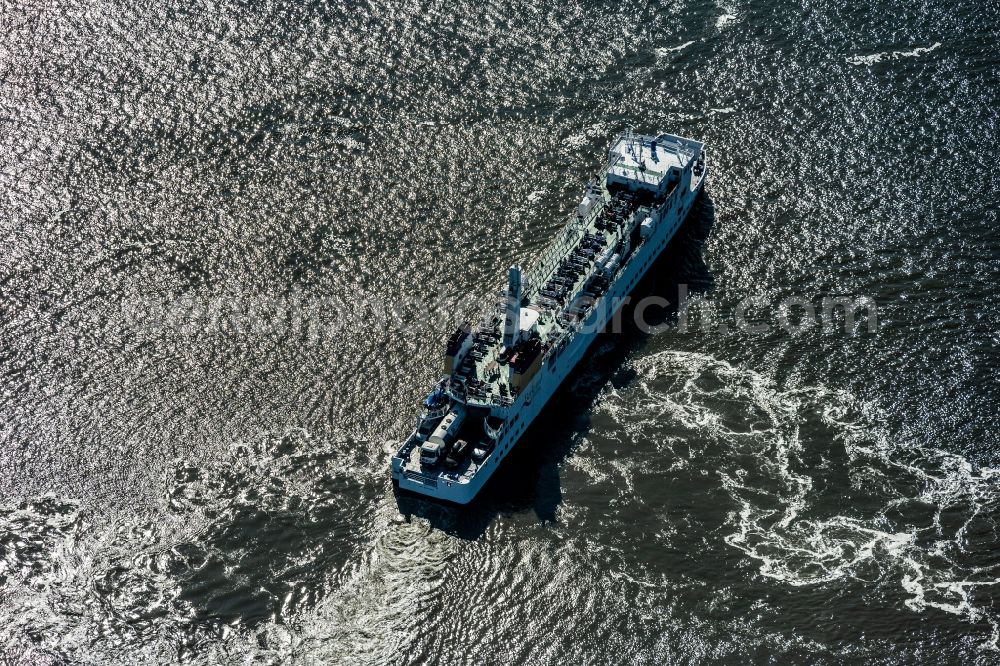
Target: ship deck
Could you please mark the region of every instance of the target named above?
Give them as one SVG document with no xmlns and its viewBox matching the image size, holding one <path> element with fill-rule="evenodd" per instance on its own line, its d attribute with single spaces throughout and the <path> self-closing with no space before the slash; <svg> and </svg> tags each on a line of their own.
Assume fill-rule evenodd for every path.
<svg viewBox="0 0 1000 666">
<path fill-rule="evenodd" d="M 446 468 L 440 463 L 432 468 L 424 468 L 420 461 L 420 447 L 416 446 L 410 449 L 408 456 L 404 461 L 405 470 L 448 481 L 460 483 L 466 483 L 470 481 L 481 466 L 469 457 L 465 457 L 456 469 L 452 470 Z"/>
<path fill-rule="evenodd" d="M 600 199 L 586 219 L 581 222 L 573 235 L 576 240 L 560 250 L 560 255 L 565 257 L 584 244 L 591 257 L 581 264 L 561 267 L 561 263 L 554 263 L 547 271 L 535 273 L 531 278 L 527 295 L 527 304 L 522 308 L 521 319 L 530 323 L 532 336 L 537 336 L 542 346 L 542 354 L 559 345 L 599 303 L 608 284 L 594 279 L 597 272 L 594 260 L 599 253 L 621 241 L 626 221 L 634 214 L 644 217 L 650 209 L 626 194 L 613 195 L 603 188 Z M 466 387 L 462 397 L 467 404 L 482 406 L 501 405 L 512 402 L 519 390 L 511 382 L 502 344 L 503 305 L 498 302 L 488 318 L 484 318 L 474 332 L 473 348 L 452 377 Z"/>
</svg>

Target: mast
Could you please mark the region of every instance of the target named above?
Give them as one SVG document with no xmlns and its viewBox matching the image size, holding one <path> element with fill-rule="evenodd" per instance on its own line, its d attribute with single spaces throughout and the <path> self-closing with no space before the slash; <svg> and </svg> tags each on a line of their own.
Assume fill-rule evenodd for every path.
<svg viewBox="0 0 1000 666">
<path fill-rule="evenodd" d="M 523 296 L 522 275 L 522 268 L 518 265 L 512 265 L 509 270 L 509 276 L 506 300 L 506 308 L 503 345 L 511 349 L 516 341 L 520 327 L 520 310 Z"/>
</svg>

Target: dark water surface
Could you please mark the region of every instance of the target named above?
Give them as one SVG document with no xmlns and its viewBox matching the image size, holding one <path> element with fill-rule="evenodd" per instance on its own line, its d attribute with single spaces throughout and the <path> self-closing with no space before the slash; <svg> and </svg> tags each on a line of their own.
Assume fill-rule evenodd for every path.
<svg viewBox="0 0 1000 666">
<path fill-rule="evenodd" d="M 0 640 L 5 658 L 25 663 L 391 663 L 430 660 L 446 663 L 1000 663 L 1000 442 L 997 437 L 1000 255 L 998 142 L 1000 7 L 996 2 L 504 2 L 14 2 L 0 6 L 0 376 Z M 631 328 L 603 338 L 478 504 L 463 512 L 393 496 L 387 470 L 391 449 L 412 424 L 412 407 L 435 378 L 453 317 L 427 318 L 403 308 L 394 327 L 354 305 L 486 298 L 512 261 L 529 259 L 552 236 L 616 131 L 665 130 L 709 142 L 713 173 L 703 204 L 639 291 L 668 297 L 689 283 L 691 326 L 651 336 Z M 748 296 L 760 298 L 757 319 L 786 297 L 864 296 L 877 302 L 878 331 L 725 332 L 698 322 L 727 317 Z M 285 319 L 290 304 L 309 315 L 298 325 L 258 325 Z M 183 314 L 217 304 L 215 319 Z"/>
</svg>

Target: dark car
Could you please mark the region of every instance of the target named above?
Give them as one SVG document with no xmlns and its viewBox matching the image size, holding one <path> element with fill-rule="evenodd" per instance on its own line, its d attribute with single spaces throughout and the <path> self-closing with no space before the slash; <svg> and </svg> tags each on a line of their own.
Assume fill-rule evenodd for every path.
<svg viewBox="0 0 1000 666">
<path fill-rule="evenodd" d="M 445 466 L 449 469 L 455 469 L 469 452 L 470 447 L 468 441 L 461 439 L 456 441 L 450 450 L 445 460 Z"/>
</svg>

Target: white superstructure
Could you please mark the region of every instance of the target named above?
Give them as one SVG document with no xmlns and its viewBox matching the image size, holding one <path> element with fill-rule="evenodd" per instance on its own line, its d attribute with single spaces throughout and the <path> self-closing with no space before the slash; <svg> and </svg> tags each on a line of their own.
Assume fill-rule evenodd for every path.
<svg viewBox="0 0 1000 666">
<path fill-rule="evenodd" d="M 461 504 L 471 501 L 514 446 L 656 258 L 681 226 L 705 182 L 707 167 L 703 143 L 670 135 L 644 136 L 628 133 L 616 138 L 597 182 L 590 184 L 563 230 L 528 271 L 512 265 L 506 291 L 476 326 L 461 327 L 448 339 L 443 378 L 423 403 L 416 429 L 392 458 L 392 477 L 398 488 Z"/>
</svg>

